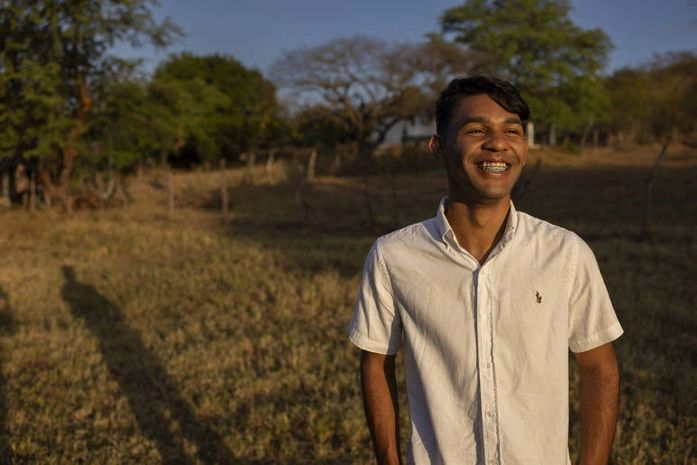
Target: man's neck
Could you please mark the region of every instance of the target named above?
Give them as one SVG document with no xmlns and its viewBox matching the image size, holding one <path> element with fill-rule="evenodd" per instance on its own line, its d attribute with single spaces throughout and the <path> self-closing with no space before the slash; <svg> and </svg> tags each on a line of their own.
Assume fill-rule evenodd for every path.
<svg viewBox="0 0 697 465">
<path fill-rule="evenodd" d="M 446 208 L 446 217 L 460 246 L 469 252 L 481 265 L 502 237 L 504 232 L 510 206 L 510 198 L 490 204 L 475 203 L 449 199 Z"/>
</svg>

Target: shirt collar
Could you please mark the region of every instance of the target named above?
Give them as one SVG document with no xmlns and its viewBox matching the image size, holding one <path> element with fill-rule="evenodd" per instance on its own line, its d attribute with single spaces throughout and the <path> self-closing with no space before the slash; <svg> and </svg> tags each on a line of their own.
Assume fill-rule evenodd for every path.
<svg viewBox="0 0 697 465">
<path fill-rule="evenodd" d="M 460 247 L 454 233 L 446 217 L 445 212 L 448 200 L 447 195 L 441 199 L 436 215 L 435 219 L 438 235 L 445 244 L 452 247 Z M 511 201 L 504 234 L 500 242 L 501 246 L 503 246 L 511 240 L 515 233 L 518 223 L 518 214 L 512 201 Z"/>
</svg>

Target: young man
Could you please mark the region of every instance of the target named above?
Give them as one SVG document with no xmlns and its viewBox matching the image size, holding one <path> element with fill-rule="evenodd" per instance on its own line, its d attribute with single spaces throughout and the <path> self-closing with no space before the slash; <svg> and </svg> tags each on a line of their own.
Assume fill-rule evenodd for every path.
<svg viewBox="0 0 697 465">
<path fill-rule="evenodd" d="M 476 77 L 454 79 L 439 97 L 436 110 L 437 134 L 430 139 L 431 152 L 445 163 L 450 194 L 442 201 L 435 217 L 379 238 L 366 259 L 357 306 L 349 330 L 351 341 L 361 349 L 361 375 L 365 409 L 378 464 L 401 464 L 398 425 L 397 387 L 394 373 L 396 352 L 403 345 L 411 429 L 407 455 L 408 464 L 485 465 L 568 464 L 568 350 L 574 351 L 581 373 L 581 465 L 605 465 L 608 461 L 616 425 L 619 377 L 612 341 L 622 333 L 591 249 L 575 234 L 515 210 L 509 194 L 528 158 L 525 126 L 530 109 L 513 86 L 497 79 Z"/>
</svg>

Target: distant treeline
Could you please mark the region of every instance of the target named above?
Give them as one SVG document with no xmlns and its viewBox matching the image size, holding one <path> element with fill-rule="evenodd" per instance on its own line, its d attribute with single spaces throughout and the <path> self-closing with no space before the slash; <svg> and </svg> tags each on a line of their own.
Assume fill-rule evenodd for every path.
<svg viewBox="0 0 697 465">
<path fill-rule="evenodd" d="M 230 55 L 197 56 L 186 53 L 171 56 L 147 76 L 136 63 L 109 54 L 115 44 L 125 40 L 136 46 L 146 42 L 165 47 L 182 33 L 167 19 L 158 24 L 153 18 L 150 1 L 19 0 L 0 4 L 0 172 L 1 196 L 17 198 L 18 184 L 31 185 L 46 200 L 71 208 L 71 187 L 78 181 L 95 185 L 144 165 L 174 164 L 183 167 L 239 161 L 242 153 L 310 147 L 321 154 L 348 153 L 367 167 L 392 127 L 405 120 L 431 121 L 434 99 L 450 78 L 458 75 L 487 74 L 505 78 L 518 85 L 531 105 L 538 141 L 571 149 L 585 145 L 645 143 L 676 137 L 693 142 L 697 115 L 697 56 L 693 53 L 669 53 L 644 66 L 602 75 L 612 43 L 601 29 L 583 30 L 570 21 L 568 0 L 495 1 L 469 0 L 442 13 L 440 30 L 419 44 L 393 44 L 366 37 L 344 38 L 286 53 L 272 68 L 269 78 L 244 66 Z"/>
</svg>

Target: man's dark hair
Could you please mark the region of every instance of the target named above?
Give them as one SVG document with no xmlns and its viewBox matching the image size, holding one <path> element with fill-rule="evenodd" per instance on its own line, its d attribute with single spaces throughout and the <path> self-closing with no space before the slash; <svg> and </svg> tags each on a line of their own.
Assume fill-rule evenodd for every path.
<svg viewBox="0 0 697 465">
<path fill-rule="evenodd" d="M 436 104 L 436 124 L 437 134 L 441 137 L 445 136 L 449 119 L 453 110 L 462 98 L 477 95 L 486 95 L 507 111 L 519 116 L 523 125 L 523 129 L 527 131 L 527 123 L 530 117 L 530 109 L 515 86 L 503 80 L 484 76 L 473 76 L 465 78 L 456 78 L 452 80 L 441 94 Z"/>
</svg>

